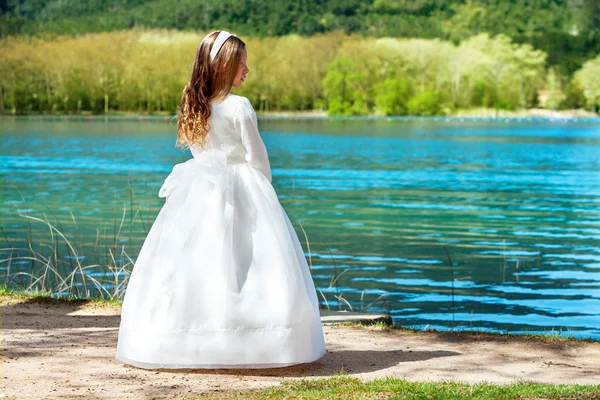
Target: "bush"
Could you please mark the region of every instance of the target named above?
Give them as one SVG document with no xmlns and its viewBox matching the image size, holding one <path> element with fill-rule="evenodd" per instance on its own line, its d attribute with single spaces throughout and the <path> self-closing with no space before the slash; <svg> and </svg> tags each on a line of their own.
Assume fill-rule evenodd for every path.
<svg viewBox="0 0 600 400">
<path fill-rule="evenodd" d="M 410 99 L 406 105 L 408 113 L 411 115 L 426 116 L 430 116 L 441 115 L 442 111 L 440 103 L 440 97 L 438 92 L 432 91 L 426 91 L 422 93 L 417 95 Z"/>
<path fill-rule="evenodd" d="M 384 115 L 405 115 L 408 113 L 407 104 L 413 93 L 413 89 L 412 85 L 408 80 L 400 78 L 389 78 L 375 87 L 376 94 L 375 103 L 377 109 Z"/>
<path fill-rule="evenodd" d="M 515 107 L 513 103 L 507 100 L 500 99 L 494 103 L 493 108 L 497 110 L 515 110 Z"/>
<path fill-rule="evenodd" d="M 584 108 L 586 104 L 586 100 L 583 91 L 579 85 L 575 81 L 570 81 L 565 85 L 564 90 L 565 97 L 560 104 L 559 109 L 577 109 Z"/>
</svg>

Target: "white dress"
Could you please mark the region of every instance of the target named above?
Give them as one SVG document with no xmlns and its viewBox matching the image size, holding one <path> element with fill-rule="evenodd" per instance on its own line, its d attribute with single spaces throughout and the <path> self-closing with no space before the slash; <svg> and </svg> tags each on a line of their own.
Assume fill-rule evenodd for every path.
<svg viewBox="0 0 600 400">
<path fill-rule="evenodd" d="M 266 150 L 258 131 L 255 112 L 247 98 L 229 94 L 223 101 L 211 105 L 210 129 L 205 149 L 195 145 L 191 147 L 192 159 L 176 165 L 159 190 L 159 196 L 166 200 L 145 240 L 130 277 L 123 302 L 116 354 L 116 358 L 128 364 L 143 368 L 261 368 L 285 366 L 316 361 L 326 352 L 315 289 L 301 244 L 271 184 L 271 172 Z"/>
</svg>

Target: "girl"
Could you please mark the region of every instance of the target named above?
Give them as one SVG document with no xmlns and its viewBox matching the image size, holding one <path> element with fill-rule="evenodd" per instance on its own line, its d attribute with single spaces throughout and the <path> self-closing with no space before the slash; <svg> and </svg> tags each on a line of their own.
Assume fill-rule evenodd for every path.
<svg viewBox="0 0 600 400">
<path fill-rule="evenodd" d="M 245 42 L 225 31 L 217 31 L 205 36 L 198 48 L 191 79 L 185 87 L 179 108 L 178 145 L 189 148 L 194 158 L 175 166 L 157 194 L 166 200 L 145 240 L 131 275 L 123 302 L 116 355 L 117 360 L 142 368 L 255 368 L 278 367 L 315 361 L 326 353 L 315 288 L 298 238 L 271 184 L 271 172 L 267 152 L 259 134 L 255 113 L 247 98 L 229 94 L 231 87 L 241 87 L 248 73 Z"/>
</svg>

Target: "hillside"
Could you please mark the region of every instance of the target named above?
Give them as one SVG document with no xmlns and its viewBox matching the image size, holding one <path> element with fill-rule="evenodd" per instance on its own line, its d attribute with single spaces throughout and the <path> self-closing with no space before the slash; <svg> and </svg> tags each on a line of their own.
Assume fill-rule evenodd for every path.
<svg viewBox="0 0 600 400">
<path fill-rule="evenodd" d="M 585 60 L 595 57 L 600 51 L 600 0 L 478 0 L 456 1 L 432 0 L 281 0 L 270 2 L 259 0 L 92 0 L 83 2 L 79 0 L 0 0 L 0 38 L 17 34 L 43 35 L 50 34 L 79 34 L 127 29 L 137 26 L 204 31 L 219 28 L 229 29 L 239 35 L 258 36 L 281 36 L 295 33 L 305 36 L 337 30 L 371 36 L 438 38 L 456 43 L 479 33 L 506 34 L 518 43 L 529 43 L 548 54 L 547 64 L 557 66 L 560 72 L 569 75 L 579 68 Z"/>
</svg>

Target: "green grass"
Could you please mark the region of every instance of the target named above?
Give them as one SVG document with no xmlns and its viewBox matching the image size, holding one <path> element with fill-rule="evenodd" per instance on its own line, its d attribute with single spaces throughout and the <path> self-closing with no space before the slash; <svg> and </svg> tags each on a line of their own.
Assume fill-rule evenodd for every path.
<svg viewBox="0 0 600 400">
<path fill-rule="evenodd" d="M 110 305 L 121 305 L 123 300 L 98 298 L 86 298 L 74 296 L 73 295 L 56 297 L 47 292 L 34 290 L 35 291 L 21 291 L 15 290 L 4 285 L 0 285 L 0 299 L 6 299 L 27 300 L 28 302 L 48 304 L 87 304 Z"/>
<path fill-rule="evenodd" d="M 208 394 L 198 397 L 198 399 L 224 398 L 241 399 L 390 399 L 438 399 L 442 400 L 465 399 L 576 399 L 592 400 L 600 399 L 600 385 L 557 385 L 526 383 L 518 383 L 506 385 L 484 383 L 471 385 L 463 383 L 449 382 L 411 382 L 396 378 L 385 378 L 366 382 L 359 379 L 341 375 L 325 379 L 305 379 L 284 381 L 280 386 L 258 391 L 249 391 L 229 393 L 220 395 Z"/>
</svg>

